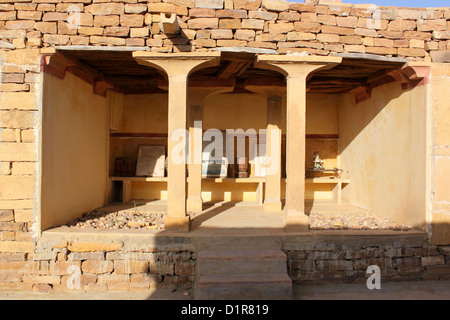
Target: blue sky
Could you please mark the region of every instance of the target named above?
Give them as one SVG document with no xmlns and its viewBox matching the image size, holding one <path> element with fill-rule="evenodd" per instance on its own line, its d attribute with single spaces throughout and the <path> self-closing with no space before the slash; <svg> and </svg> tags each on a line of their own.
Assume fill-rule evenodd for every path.
<svg viewBox="0 0 450 320">
<path fill-rule="evenodd" d="M 343 0 L 344 3 L 363 4 L 375 4 L 381 6 L 387 6 L 408 7 L 446 7 L 450 6 L 450 0 Z M 287 0 L 293 2 L 305 2 L 302 0 Z"/>
</svg>

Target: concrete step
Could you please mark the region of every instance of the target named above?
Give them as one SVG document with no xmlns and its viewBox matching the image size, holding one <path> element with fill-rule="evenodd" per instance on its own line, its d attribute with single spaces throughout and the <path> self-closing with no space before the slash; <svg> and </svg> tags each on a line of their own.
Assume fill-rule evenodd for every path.
<svg viewBox="0 0 450 320">
<path fill-rule="evenodd" d="M 251 300 L 258 299 L 292 299 L 292 282 L 287 273 L 286 256 L 284 252 L 279 249 L 277 250 L 204 250 L 197 253 L 196 299 L 247 299 Z"/>
<path fill-rule="evenodd" d="M 282 274 L 269 274 L 260 273 L 256 274 L 240 274 L 212 275 L 200 276 L 197 283 L 197 291 L 196 298 L 202 300 L 202 299 L 215 300 L 288 300 L 292 299 L 292 281 L 286 273 Z"/>
<path fill-rule="evenodd" d="M 215 235 L 213 236 L 198 237 L 194 239 L 198 251 L 241 251 L 264 250 L 281 250 L 281 238 L 278 236 L 270 236 L 266 235 L 262 236 L 242 236 L 220 235 Z"/>
<path fill-rule="evenodd" d="M 286 255 L 280 250 L 263 250 L 259 251 L 201 251 L 197 253 L 198 269 L 199 276 L 205 275 L 247 273 L 251 274 L 260 273 L 277 273 L 286 274 L 287 272 Z"/>
</svg>

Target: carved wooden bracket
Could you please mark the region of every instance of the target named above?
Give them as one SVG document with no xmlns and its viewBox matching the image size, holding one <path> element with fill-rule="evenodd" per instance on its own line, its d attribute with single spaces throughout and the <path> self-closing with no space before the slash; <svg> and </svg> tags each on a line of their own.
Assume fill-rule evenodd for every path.
<svg viewBox="0 0 450 320">
<path fill-rule="evenodd" d="M 41 61 L 41 71 L 52 75 L 60 79 L 64 79 L 66 72 L 69 72 L 89 83 L 93 86 L 93 93 L 105 97 L 107 89 L 114 89 L 114 85 L 105 80 L 103 74 L 99 72 L 95 69 L 85 64 L 78 60 L 68 58 L 57 51 L 56 53 L 46 54 L 43 55 Z"/>
<path fill-rule="evenodd" d="M 408 82 L 402 83 L 402 90 L 407 90 L 423 85 L 430 83 L 430 67 L 428 66 L 415 66 L 409 65 L 402 69 L 402 73 L 410 80 Z"/>
<path fill-rule="evenodd" d="M 67 68 L 75 65 L 75 62 L 65 57 L 61 54 L 57 53 L 50 54 L 44 54 L 41 59 L 41 70 L 46 73 L 50 74 L 60 79 L 64 79 Z"/>
<path fill-rule="evenodd" d="M 371 95 L 372 88 L 368 86 L 362 86 L 358 87 L 349 91 L 349 92 L 355 96 L 356 103 L 358 103 L 368 99 L 372 96 Z"/>
<path fill-rule="evenodd" d="M 371 91 L 372 89 L 387 83 L 396 82 L 400 84 L 403 90 L 407 90 L 429 83 L 430 67 L 426 66 L 412 65 L 408 64 L 402 68 L 397 68 L 373 75 L 368 81 L 368 86 L 363 86 L 350 90 L 349 93 L 355 94 L 356 104 L 370 98 Z"/>
<path fill-rule="evenodd" d="M 428 66 L 418 66 L 408 65 L 402 69 L 401 68 L 401 72 L 407 76 L 409 80 L 416 80 L 425 78 L 429 76 L 430 72 L 430 67 Z"/>
<path fill-rule="evenodd" d="M 96 81 L 93 90 L 94 94 L 100 95 L 101 96 L 106 97 L 107 90 L 112 89 L 114 89 L 114 86 L 111 84 L 105 81 L 99 80 L 101 81 Z"/>
</svg>

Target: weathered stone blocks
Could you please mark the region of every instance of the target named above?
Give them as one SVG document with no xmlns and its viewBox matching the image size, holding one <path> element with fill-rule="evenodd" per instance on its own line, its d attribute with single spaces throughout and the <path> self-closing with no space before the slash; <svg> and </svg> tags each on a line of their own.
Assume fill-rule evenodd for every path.
<svg viewBox="0 0 450 320">
<path fill-rule="evenodd" d="M 147 261 L 135 260 L 118 260 L 114 261 L 114 273 L 121 274 L 144 273 L 148 272 L 149 268 L 148 262 Z"/>
<path fill-rule="evenodd" d="M 188 28 L 195 29 L 205 29 L 205 28 L 209 29 L 218 28 L 219 24 L 219 19 L 217 18 L 194 18 L 196 19 L 192 19 L 188 20 Z"/>
<path fill-rule="evenodd" d="M 430 280 L 447 279 L 450 267 L 448 263 L 450 250 L 447 250 L 447 246 L 436 246 L 427 244 L 424 240 L 416 239 L 403 240 L 390 242 L 389 240 L 374 239 L 363 242 L 356 242 L 325 240 L 319 241 L 315 244 L 303 243 L 287 243 L 283 245 L 288 259 L 289 274 L 294 281 L 301 283 L 320 283 L 341 281 L 350 282 L 363 282 L 369 275 L 365 272 L 369 266 L 375 265 L 381 268 L 382 281 Z"/>
<path fill-rule="evenodd" d="M 98 274 L 109 273 L 113 271 L 114 267 L 113 261 L 106 260 L 106 261 L 91 260 L 87 260 L 82 262 L 81 266 L 81 270 L 85 273 L 93 273 Z"/>
<path fill-rule="evenodd" d="M 33 251 L 35 243 L 33 242 L 29 242 L 9 241 L 0 241 L 0 252 L 4 252 L 19 253 L 23 252 L 28 253 Z"/>
<path fill-rule="evenodd" d="M 222 9 L 224 6 L 224 0 L 196 0 L 196 2 L 195 6 L 198 8 L 207 8 L 218 9 Z"/>
<path fill-rule="evenodd" d="M 262 6 L 271 11 L 284 11 L 289 9 L 290 5 L 291 4 L 287 1 L 283 0 L 262 0 Z"/>
<path fill-rule="evenodd" d="M 125 10 L 125 5 L 122 3 L 94 3 L 94 4 L 86 6 L 85 11 L 94 15 L 108 15 L 123 14 Z M 149 10 L 150 8 L 150 3 L 149 5 Z"/>
<path fill-rule="evenodd" d="M 96 242 L 71 242 L 67 247 L 69 251 L 76 252 L 102 251 L 112 251 L 119 250 L 123 245 L 123 243 L 119 242 L 104 243 Z"/>
</svg>

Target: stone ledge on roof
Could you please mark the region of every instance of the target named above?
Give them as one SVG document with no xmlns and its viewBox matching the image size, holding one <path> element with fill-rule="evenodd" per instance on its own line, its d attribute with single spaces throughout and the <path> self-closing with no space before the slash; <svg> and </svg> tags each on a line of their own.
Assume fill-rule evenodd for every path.
<svg viewBox="0 0 450 320">
<path fill-rule="evenodd" d="M 55 46 L 54 48 L 57 50 L 78 51 L 83 51 L 81 50 L 90 51 L 120 51 L 124 52 L 141 51 L 145 51 L 150 50 L 150 47 L 138 47 L 116 46 L 92 46 L 74 45 L 71 45 L 67 46 Z"/>
<path fill-rule="evenodd" d="M 356 53 L 336 53 L 332 55 L 344 58 L 353 59 L 362 59 L 373 60 L 389 62 L 393 62 L 406 63 L 410 61 L 410 60 L 402 58 L 394 57 L 390 57 L 372 54 Z"/>
<path fill-rule="evenodd" d="M 260 48 L 246 47 L 218 47 L 220 48 L 215 48 L 209 49 L 212 51 L 229 52 L 244 53 L 265 54 L 279 54 L 276 50 Z"/>
</svg>

